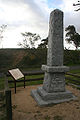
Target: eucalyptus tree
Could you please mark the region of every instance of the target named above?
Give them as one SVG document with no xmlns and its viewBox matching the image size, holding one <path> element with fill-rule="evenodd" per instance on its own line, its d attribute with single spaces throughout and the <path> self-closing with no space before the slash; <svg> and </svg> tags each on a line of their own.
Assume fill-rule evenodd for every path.
<svg viewBox="0 0 80 120">
<path fill-rule="evenodd" d="M 75 29 L 74 25 L 68 25 L 70 26 L 66 27 L 65 32 L 66 30 L 66 39 L 65 40 L 69 43 L 74 43 L 74 44 L 77 50 L 79 46 L 80 48 L 80 37 L 79 33 L 76 32 L 76 27 Z"/>
<path fill-rule="evenodd" d="M 4 25 L 4 24 L 0 26 L 0 44 L 2 41 L 4 36 L 3 35 L 4 32 L 6 27 L 8 26 L 6 25 Z"/>
<path fill-rule="evenodd" d="M 36 34 L 37 33 L 26 32 L 25 33 L 21 33 L 23 37 L 24 38 L 22 43 L 20 42 L 17 44 L 23 48 L 35 48 L 38 41 L 39 40 L 41 39 L 40 35 Z"/>
<path fill-rule="evenodd" d="M 77 1 L 79 2 L 75 4 L 74 2 L 73 6 L 77 6 L 78 8 L 74 11 L 79 11 L 80 9 L 80 1 Z"/>
</svg>

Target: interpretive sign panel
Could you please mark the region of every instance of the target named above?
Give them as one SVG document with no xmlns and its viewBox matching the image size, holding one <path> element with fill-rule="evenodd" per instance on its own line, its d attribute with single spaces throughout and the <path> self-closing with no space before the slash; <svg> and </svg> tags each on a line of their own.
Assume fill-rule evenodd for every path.
<svg viewBox="0 0 80 120">
<path fill-rule="evenodd" d="M 17 80 L 23 77 L 24 77 L 24 76 L 21 71 L 17 68 L 15 69 L 9 70 L 9 72 L 15 80 Z"/>
<path fill-rule="evenodd" d="M 18 82 L 18 79 L 23 78 L 24 78 L 24 89 L 25 87 L 25 77 L 22 73 L 17 67 L 16 69 L 12 69 L 7 71 L 11 74 L 10 75 L 14 78 L 15 92 L 16 94 L 16 82 Z"/>
</svg>

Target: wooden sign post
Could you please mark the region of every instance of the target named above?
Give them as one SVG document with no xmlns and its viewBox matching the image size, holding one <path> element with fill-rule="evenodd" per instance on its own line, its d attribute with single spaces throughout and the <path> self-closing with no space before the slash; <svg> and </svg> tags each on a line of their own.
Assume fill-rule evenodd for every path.
<svg viewBox="0 0 80 120">
<path fill-rule="evenodd" d="M 14 80 L 15 90 L 15 94 L 16 92 L 16 83 L 18 79 L 23 78 L 24 78 L 24 89 L 25 87 L 25 77 L 22 73 L 17 67 L 16 69 L 8 70 L 8 71 Z"/>
</svg>

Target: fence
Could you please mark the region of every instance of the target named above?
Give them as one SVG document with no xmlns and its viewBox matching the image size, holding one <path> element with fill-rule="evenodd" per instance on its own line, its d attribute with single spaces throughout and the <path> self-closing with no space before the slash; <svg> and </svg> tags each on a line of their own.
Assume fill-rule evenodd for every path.
<svg viewBox="0 0 80 120">
<path fill-rule="evenodd" d="M 80 75 L 78 75 L 70 73 L 66 73 L 66 75 L 72 76 L 79 79 L 79 80 L 74 79 L 69 77 L 66 77 L 64 78 L 70 82 L 75 82 L 76 84 L 77 85 L 73 84 L 71 85 L 73 85 L 79 88 L 80 88 Z"/>
<path fill-rule="evenodd" d="M 24 76 L 35 75 L 41 75 L 45 73 L 41 70 L 38 71 L 31 71 L 23 72 Z M 35 78 L 29 79 L 25 79 L 25 82 L 30 81 L 37 81 L 45 79 L 43 78 L 45 77 L 41 77 L 39 78 Z M 80 86 L 80 81 L 75 79 L 75 80 L 70 77 L 65 77 L 66 80 L 72 81 L 78 83 Z M 70 73 L 66 73 L 66 75 L 72 76 L 80 79 L 80 76 L 78 75 L 77 75 Z M 7 82 L 12 83 L 15 81 L 10 80 Z M 15 82 L 23 82 L 23 80 L 18 80 Z M 8 77 L 11 75 L 7 74 Z"/>
<path fill-rule="evenodd" d="M 24 76 L 35 75 L 40 75 L 44 74 L 44 72 L 40 70 L 41 71 L 34 71 L 22 72 L 24 75 Z M 43 80 L 44 77 L 40 77 L 42 78 L 35 78 L 29 79 L 25 79 L 26 83 L 28 81 L 32 81 Z M 10 80 L 7 82 L 12 83 L 15 81 Z M 15 82 L 23 82 L 23 80 L 18 80 Z M 7 77 L 10 77 L 10 74 L 7 73 Z"/>
<path fill-rule="evenodd" d="M 15 81 L 13 80 L 14 81 L 10 80 L 8 81 L 7 79 L 6 82 L 6 87 L 5 91 L 6 97 L 6 101 L 7 107 L 6 105 L 7 114 L 7 118 L 8 120 L 12 120 L 12 111 L 11 98 L 11 91 L 8 86 L 8 82 L 11 83 Z M 31 71 L 29 72 L 23 72 L 24 76 L 35 75 L 42 75 L 45 73 L 42 71 Z M 39 78 L 29 79 L 25 79 L 26 83 L 28 81 L 35 81 L 42 80 L 45 78 L 43 77 Z M 73 80 L 73 79 L 69 77 L 64 77 L 67 79 L 65 80 L 73 81 L 77 82 L 80 86 L 80 81 L 78 80 Z M 72 74 L 70 73 L 66 73 L 66 75 L 73 76 L 79 78 L 80 78 L 80 76 L 78 75 Z M 15 82 L 23 82 L 23 80 L 18 80 Z M 7 74 L 7 77 L 10 77 L 10 74 Z"/>
</svg>

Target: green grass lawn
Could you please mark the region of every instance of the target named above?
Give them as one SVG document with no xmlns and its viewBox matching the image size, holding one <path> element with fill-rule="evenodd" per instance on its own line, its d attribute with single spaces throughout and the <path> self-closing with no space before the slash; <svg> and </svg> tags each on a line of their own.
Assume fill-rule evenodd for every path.
<svg viewBox="0 0 80 120">
<path fill-rule="evenodd" d="M 43 82 L 43 80 L 38 80 L 40 81 L 29 81 L 31 82 L 27 81 L 25 84 L 26 86 L 33 85 L 42 84 Z M 26 80 L 29 79 L 36 78 L 40 78 L 44 76 L 45 75 L 29 75 L 31 76 L 26 76 Z M 0 78 L 0 90 L 3 89 L 4 89 L 5 78 Z M 24 82 L 17 82 L 16 86 L 19 87 L 23 86 L 24 84 Z M 14 87 L 14 83 L 10 83 L 9 86 L 10 88 Z M 13 78 L 11 77 L 7 77 L 8 80 L 13 80 Z M 23 78 L 22 77 L 22 79 L 23 79 Z"/>
<path fill-rule="evenodd" d="M 27 81 L 26 84 L 26 86 L 31 85 L 35 85 L 44 83 L 43 82 L 43 80 L 38 80 L 40 81 L 29 81 L 31 82 Z M 31 76 L 26 76 L 26 80 L 27 79 L 37 78 L 44 77 L 44 75 L 29 75 Z M 2 78 L 0 78 L 0 90 L 3 89 L 4 89 L 4 83 L 6 78 L 4 77 Z M 80 70 L 72 70 L 68 72 L 75 74 L 80 75 Z M 65 76 L 68 77 L 69 77 L 74 80 L 79 80 L 80 82 L 80 78 L 78 78 L 68 75 Z M 23 86 L 24 82 L 17 82 L 16 86 L 17 84 L 17 87 Z M 14 87 L 14 83 L 10 83 L 9 85 L 10 89 L 12 87 Z M 77 84 L 77 83 L 73 81 L 67 80 L 67 82 L 71 82 L 72 83 Z M 13 78 L 11 77 L 7 77 L 8 80 L 13 80 Z"/>
<path fill-rule="evenodd" d="M 80 69 L 76 69 L 78 70 L 74 70 L 68 71 L 71 73 L 75 74 L 79 74 L 80 76 Z"/>
<path fill-rule="evenodd" d="M 80 84 L 74 80 L 80 81 L 80 78 L 75 77 L 68 75 L 65 76 L 68 77 L 72 80 L 66 79 L 67 84 L 68 83 L 70 83 L 78 85 Z"/>
<path fill-rule="evenodd" d="M 72 79 L 71 81 L 67 79 L 66 82 L 68 83 L 77 84 L 75 85 L 80 85 L 80 84 L 75 81 L 75 80 L 80 81 L 80 78 L 69 75 L 66 75 L 66 77 L 68 77 Z M 68 72 L 74 74 L 76 75 L 79 75 L 80 77 L 80 69 L 76 69 L 78 70 L 72 70 Z M 73 81 L 72 82 L 72 80 L 73 80 Z"/>
</svg>

